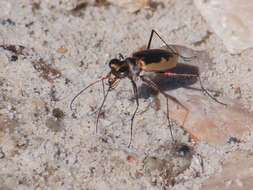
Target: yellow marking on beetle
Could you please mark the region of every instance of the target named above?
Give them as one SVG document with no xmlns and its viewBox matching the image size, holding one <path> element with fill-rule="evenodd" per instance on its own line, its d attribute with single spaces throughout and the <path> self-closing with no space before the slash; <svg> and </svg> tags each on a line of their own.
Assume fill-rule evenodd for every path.
<svg viewBox="0 0 253 190">
<path fill-rule="evenodd" d="M 116 64 L 112 64 L 111 67 L 116 71 L 118 71 L 120 68 L 120 66 Z"/>
<path fill-rule="evenodd" d="M 128 64 L 127 63 L 124 63 L 120 64 L 112 64 L 111 66 L 116 72 L 120 70 L 120 68 L 124 67 L 128 67 Z"/>
<path fill-rule="evenodd" d="M 170 58 L 167 61 L 165 58 L 161 58 L 160 62 L 156 62 L 147 64 L 142 60 L 138 60 L 138 62 L 141 66 L 142 69 L 147 72 L 163 72 L 165 71 L 173 68 L 176 67 L 177 61 L 178 61 L 178 57 L 179 56 L 175 55 L 174 56 Z"/>
<path fill-rule="evenodd" d="M 138 62 L 141 66 L 142 69 L 145 68 L 146 65 L 145 60 L 144 62 L 141 58 L 139 61 L 138 59 Z"/>
</svg>

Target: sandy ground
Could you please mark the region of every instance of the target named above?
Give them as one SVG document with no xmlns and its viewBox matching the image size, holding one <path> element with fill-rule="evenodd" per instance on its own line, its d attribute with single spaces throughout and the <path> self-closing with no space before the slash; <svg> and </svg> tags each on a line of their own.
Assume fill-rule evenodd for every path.
<svg viewBox="0 0 253 190">
<path fill-rule="evenodd" d="M 215 64 L 212 70 L 205 73 L 210 83 L 215 82 L 215 89 L 221 91 L 222 95 L 236 100 L 246 108 L 252 110 L 252 91 L 253 87 L 252 70 L 253 52 L 249 49 L 238 55 L 232 55 L 227 52 L 221 41 L 213 32 L 201 16 L 191 0 L 180 1 L 174 0 L 164 1 L 149 9 L 142 9 L 136 12 L 130 12 L 125 8 L 116 5 L 102 6 L 93 3 L 89 3 L 72 11 L 71 3 L 66 5 L 63 1 L 1 0 L 0 5 L 0 61 L 0 171 L 0 189 L 140 189 L 200 189 L 203 182 L 222 169 L 221 159 L 226 158 L 232 152 L 238 150 L 250 151 L 253 143 L 248 134 L 243 144 L 232 143 L 222 146 L 212 146 L 202 142 L 192 143 L 182 129 L 176 124 L 173 131 L 178 143 L 173 144 L 165 115 L 156 105 L 152 98 L 141 98 L 139 110 L 135 120 L 132 146 L 128 148 L 130 133 L 130 121 L 135 105 L 131 84 L 128 80 L 122 80 L 118 87 L 110 93 L 102 112 L 97 134 L 95 130 L 96 112 L 103 98 L 103 91 L 100 83 L 89 89 L 74 102 L 75 112 L 71 111 L 69 107 L 71 100 L 79 91 L 92 82 L 106 75 L 109 71 L 108 62 L 120 53 L 126 57 L 147 44 L 151 30 L 155 29 L 171 44 L 181 44 L 197 50 L 206 50 Z M 152 47 L 159 47 L 163 44 L 155 38 Z"/>
</svg>

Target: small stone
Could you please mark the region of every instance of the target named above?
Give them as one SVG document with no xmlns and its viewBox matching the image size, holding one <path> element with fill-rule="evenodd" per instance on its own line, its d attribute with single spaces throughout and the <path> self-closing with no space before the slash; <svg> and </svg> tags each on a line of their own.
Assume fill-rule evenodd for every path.
<svg viewBox="0 0 253 190">
<path fill-rule="evenodd" d="M 15 26 L 17 24 L 9 18 L 5 18 L 2 20 L 2 24 L 5 25 L 7 24 L 11 26 Z"/>
<path fill-rule="evenodd" d="M 67 48 L 62 47 L 58 49 L 57 52 L 60 53 L 66 53 L 67 52 Z"/>
<path fill-rule="evenodd" d="M 156 171 L 157 172 L 161 172 L 164 168 L 168 167 L 167 165 L 167 161 L 159 159 L 160 158 L 152 157 L 148 157 L 144 162 L 144 167 L 146 172 L 151 174 L 151 173 Z"/>
<path fill-rule="evenodd" d="M 53 119 L 55 118 L 48 118 L 46 121 L 46 126 L 55 132 L 58 132 L 62 130 L 63 128 L 63 124 L 58 120 Z"/>
<path fill-rule="evenodd" d="M 17 61 L 18 60 L 18 56 L 16 55 L 12 55 L 10 60 L 13 62 Z"/>
<path fill-rule="evenodd" d="M 64 113 L 61 109 L 57 108 L 53 109 L 52 113 L 54 117 L 58 119 L 62 119 L 64 117 Z"/>
<path fill-rule="evenodd" d="M 242 142 L 235 137 L 230 137 L 228 141 L 229 144 L 235 143 L 239 143 Z"/>
<path fill-rule="evenodd" d="M 176 149 L 177 153 L 181 156 L 184 156 L 190 152 L 190 150 L 189 146 L 188 146 L 184 144 L 180 144 Z"/>
<path fill-rule="evenodd" d="M 0 149 L 0 159 L 2 159 L 6 156 L 5 155 L 1 148 Z"/>
</svg>

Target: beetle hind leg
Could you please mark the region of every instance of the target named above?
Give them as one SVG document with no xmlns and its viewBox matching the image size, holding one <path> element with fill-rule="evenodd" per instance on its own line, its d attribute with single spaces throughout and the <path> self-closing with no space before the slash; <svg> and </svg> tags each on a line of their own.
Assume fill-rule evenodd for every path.
<svg viewBox="0 0 253 190">
<path fill-rule="evenodd" d="M 174 97 L 166 93 L 159 88 L 155 83 L 150 80 L 146 79 L 144 76 L 140 76 L 141 80 L 151 87 L 155 90 L 162 94 L 166 99 L 167 109 L 167 118 L 169 125 L 171 136 L 172 140 L 175 141 L 174 136 L 173 138 L 172 127 L 171 122 L 169 116 L 169 112 L 168 99 L 170 99 L 179 105 L 185 110 L 186 110 L 186 113 L 183 120 L 182 127 L 183 129 L 184 127 L 184 126 L 190 111 L 189 108 L 184 105 L 178 100 Z"/>
</svg>

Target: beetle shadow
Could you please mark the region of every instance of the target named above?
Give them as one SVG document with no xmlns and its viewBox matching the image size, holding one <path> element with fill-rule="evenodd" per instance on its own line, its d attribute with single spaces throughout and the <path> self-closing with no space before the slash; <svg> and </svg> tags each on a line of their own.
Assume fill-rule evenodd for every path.
<svg viewBox="0 0 253 190">
<path fill-rule="evenodd" d="M 154 75 L 150 77 L 151 76 L 147 77 L 158 86 L 160 90 L 164 91 L 168 91 L 180 88 L 188 88 L 194 90 L 202 90 L 200 89 L 189 86 L 197 82 L 198 78 L 199 77 L 192 77 L 172 76 L 168 76 L 162 73 L 155 73 Z M 166 71 L 169 72 L 179 74 L 192 74 L 199 75 L 199 70 L 197 66 L 193 66 L 188 64 L 180 63 L 178 63 L 176 67 Z M 139 98 L 142 98 L 147 99 L 152 96 L 155 96 L 159 93 L 156 91 L 151 87 L 145 83 L 143 82 L 141 86 L 138 88 L 138 92 Z"/>
</svg>

